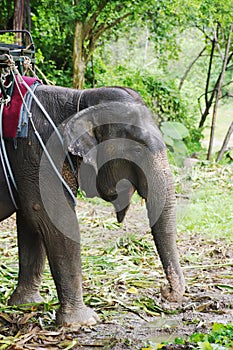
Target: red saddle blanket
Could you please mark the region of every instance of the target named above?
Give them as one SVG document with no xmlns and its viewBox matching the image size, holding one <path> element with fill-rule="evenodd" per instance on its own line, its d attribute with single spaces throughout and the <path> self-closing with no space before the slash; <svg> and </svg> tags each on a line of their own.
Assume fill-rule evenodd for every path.
<svg viewBox="0 0 233 350">
<path fill-rule="evenodd" d="M 14 83 L 13 93 L 12 94 L 10 103 L 6 106 L 4 106 L 3 115 L 3 137 L 6 138 L 15 138 L 17 133 L 17 129 L 19 120 L 20 112 L 23 101 L 19 91 L 16 84 Z M 38 80 L 38 79 L 26 76 L 22 76 L 23 80 L 26 82 L 28 86 L 30 86 Z M 17 82 L 18 80 L 18 85 L 22 95 L 23 96 L 26 94 L 27 90 L 25 86 L 20 81 L 16 75 Z"/>
</svg>

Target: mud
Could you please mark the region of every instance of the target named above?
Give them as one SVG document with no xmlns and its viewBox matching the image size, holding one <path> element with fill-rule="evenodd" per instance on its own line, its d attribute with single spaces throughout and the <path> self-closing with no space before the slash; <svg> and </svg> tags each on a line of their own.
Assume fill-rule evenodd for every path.
<svg viewBox="0 0 233 350">
<path fill-rule="evenodd" d="M 164 277 L 160 278 L 154 289 L 148 291 L 148 296 L 153 296 L 155 303 L 159 305 L 164 312 L 159 312 L 157 316 L 152 316 L 142 309 L 138 313 L 119 304 L 114 305 L 114 312 L 109 314 L 105 317 L 101 309 L 96 308 L 102 322 L 90 328 L 86 327 L 80 328 L 78 332 L 64 331 L 69 339 L 78 339 L 78 343 L 72 349 L 83 349 L 87 350 L 112 349 L 117 350 L 130 349 L 134 350 L 152 347 L 152 348 L 163 341 L 172 341 L 177 337 L 186 338 L 194 332 L 208 332 L 214 322 L 225 323 L 233 321 L 233 297 L 232 290 L 223 286 L 232 286 L 232 273 L 233 243 L 229 241 L 208 239 L 199 233 L 178 232 L 178 244 L 187 285 L 184 297 L 180 303 L 168 303 L 162 300 L 159 290 L 159 284 L 166 282 Z M 130 232 L 138 236 L 146 234 L 149 230 L 145 207 L 143 203 L 137 202 L 133 203 L 127 214 L 124 224 L 118 228 L 109 228 L 102 223 L 114 217 L 113 208 L 98 201 L 94 203 L 81 200 L 78 204 L 77 209 L 80 225 L 82 244 L 85 249 L 111 247 L 119 237 L 123 237 Z M 14 217 L 4 222 L 4 226 L 0 226 L 0 230 L 15 226 Z M 58 345 L 51 344 L 44 347 L 41 340 L 41 345 L 35 348 L 48 349 L 64 349 Z M 170 345 L 163 349 L 188 349 L 188 346 L 178 345 Z M 36 346 L 29 342 L 23 348 L 32 350 Z M 161 265 L 158 269 L 159 276 L 163 275 Z M 194 257 L 195 265 L 191 260 L 190 255 Z M 22 349 L 13 346 L 12 349 Z M 130 305 L 130 296 L 127 304 Z M 118 291 L 120 294 L 120 285 Z"/>
</svg>

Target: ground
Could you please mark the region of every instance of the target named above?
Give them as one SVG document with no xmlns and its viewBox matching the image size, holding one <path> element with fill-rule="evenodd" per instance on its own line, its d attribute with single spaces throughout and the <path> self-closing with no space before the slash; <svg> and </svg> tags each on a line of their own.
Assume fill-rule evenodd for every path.
<svg viewBox="0 0 233 350">
<path fill-rule="evenodd" d="M 2 282 L 0 292 L 1 299 L 0 326 L 0 349 L 83 349 L 87 350 L 108 349 L 120 350 L 125 349 L 155 349 L 162 341 L 171 341 L 177 337 L 187 337 L 194 332 L 206 332 L 210 330 L 214 322 L 221 323 L 232 322 L 233 316 L 232 284 L 233 242 L 228 236 L 206 235 L 203 223 L 203 232 L 199 231 L 200 224 L 196 224 L 197 230 L 189 227 L 184 217 L 184 209 L 192 208 L 190 195 L 178 195 L 178 243 L 180 258 L 187 284 L 186 292 L 181 303 L 170 304 L 161 299 L 160 288 L 166 281 L 150 235 L 145 206 L 139 198 L 135 198 L 123 224 L 118 225 L 111 206 L 97 199 L 91 200 L 80 199 L 77 206 L 83 249 L 83 282 L 85 302 L 96 310 L 102 320 L 99 324 L 90 328 L 83 327 L 76 331 L 56 328 L 54 322 L 54 310 L 57 306 L 56 292 L 47 266 L 41 294 L 45 297 L 45 304 L 16 308 L 5 307 L 6 301 L 16 284 L 17 268 L 16 256 L 17 251 L 14 224 L 14 217 L 0 226 L 1 233 L 0 248 L 2 257 L 0 271 Z M 169 349 L 188 349 L 188 346 L 175 345 L 165 347 Z"/>
</svg>

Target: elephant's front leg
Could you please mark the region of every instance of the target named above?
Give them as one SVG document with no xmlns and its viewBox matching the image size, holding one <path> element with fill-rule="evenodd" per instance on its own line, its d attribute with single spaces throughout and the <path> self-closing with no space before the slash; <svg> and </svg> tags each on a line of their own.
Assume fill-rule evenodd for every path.
<svg viewBox="0 0 233 350">
<path fill-rule="evenodd" d="M 18 285 L 8 302 L 10 306 L 11 305 L 15 305 L 24 304 L 35 302 L 36 303 L 43 302 L 43 299 L 39 293 L 39 289 L 41 282 L 46 257 L 45 250 L 42 239 L 41 235 L 37 233 L 33 225 L 29 221 L 26 214 L 25 216 L 20 210 L 17 213 L 17 230 L 18 238 L 19 260 L 19 268 Z"/>
<path fill-rule="evenodd" d="M 57 325 L 73 325 L 77 324 L 86 325 L 94 325 L 99 319 L 96 313 L 91 309 L 84 305 L 82 294 L 82 276 L 81 265 L 80 246 L 80 242 L 69 238 L 65 234 L 60 232 L 53 228 L 53 230 L 50 229 L 49 236 L 45 238 L 47 252 L 51 271 L 55 282 L 60 303 L 60 307 L 57 313 Z"/>
</svg>

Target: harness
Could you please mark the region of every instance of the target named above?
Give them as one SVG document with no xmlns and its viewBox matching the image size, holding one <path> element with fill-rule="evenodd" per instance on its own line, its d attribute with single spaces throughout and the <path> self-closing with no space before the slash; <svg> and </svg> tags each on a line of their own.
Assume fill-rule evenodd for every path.
<svg viewBox="0 0 233 350">
<path fill-rule="evenodd" d="M 31 104 L 33 100 L 37 105 L 54 130 L 62 146 L 64 145 L 63 140 L 59 131 L 52 119 L 35 94 L 36 87 L 41 83 L 35 73 L 34 67 L 35 63 L 35 54 L 34 45 L 30 34 L 27 30 L 19 31 L 6 31 L 0 30 L 0 34 L 11 33 L 19 33 L 22 37 L 22 42 L 25 35 L 29 37 L 29 45 L 25 46 L 21 46 L 13 44 L 5 44 L 0 43 L 0 90 L 1 94 L 0 99 L 0 159 L 11 199 L 16 209 L 18 209 L 13 193 L 12 184 L 17 192 L 17 187 L 9 161 L 5 145 L 3 130 L 3 119 L 4 107 L 6 108 L 13 101 L 12 96 L 15 87 L 22 101 L 22 106 L 20 112 L 19 121 L 21 121 L 28 118 L 34 131 L 35 135 L 51 165 L 54 171 L 73 200 L 74 205 L 76 205 L 76 198 L 71 189 L 65 181 L 56 166 L 53 160 L 49 154 L 43 141 L 34 123 L 31 111 Z M 18 131 L 16 137 L 27 137 L 27 123 L 20 123 L 19 125 L 26 127 Z M 30 72 L 35 79 L 35 83 L 30 87 L 23 76 Z M 66 158 L 67 158 L 74 177 L 77 178 L 74 166 L 68 152 L 66 152 Z M 25 98 L 22 92 L 22 85 L 26 91 Z"/>
</svg>

